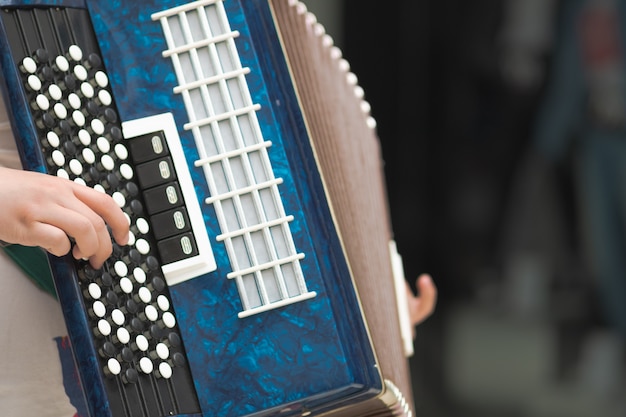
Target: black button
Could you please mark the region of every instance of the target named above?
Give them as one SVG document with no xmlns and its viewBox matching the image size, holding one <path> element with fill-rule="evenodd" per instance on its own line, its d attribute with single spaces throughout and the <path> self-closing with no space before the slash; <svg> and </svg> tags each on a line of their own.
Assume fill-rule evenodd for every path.
<svg viewBox="0 0 626 417">
<path fill-rule="evenodd" d="M 134 358 L 134 354 L 131 349 L 127 347 L 123 347 L 121 353 L 121 358 L 126 362 L 132 362 Z"/>
<path fill-rule="evenodd" d="M 49 66 L 45 65 L 47 66 L 42 67 L 40 72 L 43 78 L 48 81 L 53 81 L 55 77 L 55 73 L 53 69 Z"/>
<path fill-rule="evenodd" d="M 117 349 L 115 347 L 112 342 L 106 341 L 102 346 L 99 352 L 101 356 L 106 357 L 112 357 L 117 353 Z"/>
<path fill-rule="evenodd" d="M 127 383 L 132 384 L 136 384 L 139 380 L 139 374 L 137 370 L 133 368 L 129 368 L 125 371 L 124 375 L 124 379 Z"/>
<path fill-rule="evenodd" d="M 122 132 L 120 128 L 116 126 L 112 126 L 110 130 L 110 135 L 112 139 L 116 142 L 118 142 L 123 139 L 123 137 Z"/>
<path fill-rule="evenodd" d="M 145 330 L 144 322 L 143 321 L 136 317 L 135 317 L 131 319 L 131 327 L 134 331 L 139 333 Z"/>
<path fill-rule="evenodd" d="M 190 227 L 188 216 L 183 206 L 182 207 L 161 213 L 151 217 L 151 223 L 153 226 L 154 237 L 158 240 L 166 238 L 189 231 Z"/>
<path fill-rule="evenodd" d="M 172 357 L 172 358 L 174 365 L 179 366 L 183 366 L 187 363 L 183 354 L 179 352 L 175 352 Z"/>
<path fill-rule="evenodd" d="M 107 108 L 104 112 L 104 117 L 106 121 L 110 123 L 114 123 L 117 122 L 117 114 L 113 109 L 109 108 Z"/>
<path fill-rule="evenodd" d="M 148 255 L 145 262 L 147 267 L 150 271 L 155 271 L 159 269 L 160 267 L 159 261 L 154 256 Z"/>
<path fill-rule="evenodd" d="M 198 252 L 194 238 L 191 233 L 186 233 L 186 234 L 175 236 L 158 242 L 158 247 L 162 262 L 166 264 L 192 257 L 198 254 Z"/>
<path fill-rule="evenodd" d="M 170 332 L 168 336 L 168 340 L 170 344 L 170 346 L 174 347 L 178 347 L 181 346 L 181 340 L 179 334 L 175 332 Z"/>
<path fill-rule="evenodd" d="M 155 275 L 152 279 L 150 285 L 151 283 L 152 288 L 158 293 L 163 292 L 166 287 L 166 283 L 164 279 L 160 276 L 159 275 Z"/>
<path fill-rule="evenodd" d="M 135 170 L 141 188 L 146 189 L 176 180 L 176 175 L 172 160 L 168 157 L 140 164 L 136 166 Z"/>
<path fill-rule="evenodd" d="M 129 298 L 129 299 L 126 300 L 125 305 L 126 308 L 128 313 L 135 314 L 139 311 L 139 307 L 135 301 Z M 132 326 L 132 322 L 131 320 L 131 324 Z"/>
<path fill-rule="evenodd" d="M 76 87 L 76 78 L 71 74 L 67 74 L 64 78 L 64 82 L 66 86 L 66 88 L 70 90 L 74 90 Z"/>
<path fill-rule="evenodd" d="M 50 128 L 54 127 L 56 123 L 55 119 L 51 114 L 47 113 L 43 113 L 41 117 L 41 120 L 43 124 L 42 128 L 43 127 Z"/>
<path fill-rule="evenodd" d="M 168 184 L 144 191 L 144 199 L 147 211 L 150 215 L 162 212 L 183 205 L 184 201 L 178 183 L 174 182 L 175 183 Z"/>
<path fill-rule="evenodd" d="M 128 196 L 135 197 L 139 195 L 139 189 L 137 185 L 133 182 L 129 182 L 124 185 L 124 190 L 126 191 L 127 195 Z"/>
<path fill-rule="evenodd" d="M 100 57 L 100 56 L 94 53 L 90 53 L 85 64 L 90 68 L 98 68 L 102 65 L 102 61 Z"/>
<path fill-rule="evenodd" d="M 99 113 L 99 106 L 93 101 L 88 101 L 85 107 L 86 107 L 88 113 L 92 116 L 97 116 Z"/>
<path fill-rule="evenodd" d="M 130 153 L 134 162 L 137 164 L 156 159 L 157 158 L 169 155 L 169 153 L 163 132 L 157 132 L 145 135 L 144 135 L 131 139 L 129 142 Z"/>
<path fill-rule="evenodd" d="M 103 286 L 107 287 L 111 287 L 113 284 L 113 279 L 111 275 L 107 272 L 106 272 L 102 274 L 101 281 Z"/>
<path fill-rule="evenodd" d="M 130 204 L 130 208 L 133 214 L 139 215 L 143 214 L 143 207 L 142 203 L 138 200 L 132 200 Z"/>
</svg>

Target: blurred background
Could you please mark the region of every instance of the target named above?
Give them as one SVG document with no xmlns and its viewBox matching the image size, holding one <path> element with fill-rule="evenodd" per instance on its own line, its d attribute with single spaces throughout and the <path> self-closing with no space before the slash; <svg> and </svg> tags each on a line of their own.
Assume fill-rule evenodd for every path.
<svg viewBox="0 0 626 417">
<path fill-rule="evenodd" d="M 556 417 L 625 416 L 626 256 L 626 102 L 624 51 L 626 43 L 626 5 L 618 0 L 402 0 L 384 3 L 372 0 L 304 0 L 342 50 L 365 93 L 377 123 L 384 156 L 392 220 L 407 279 L 412 282 L 421 272 L 431 272 L 440 291 L 436 314 L 418 327 L 411 364 L 417 417 Z"/>
</svg>

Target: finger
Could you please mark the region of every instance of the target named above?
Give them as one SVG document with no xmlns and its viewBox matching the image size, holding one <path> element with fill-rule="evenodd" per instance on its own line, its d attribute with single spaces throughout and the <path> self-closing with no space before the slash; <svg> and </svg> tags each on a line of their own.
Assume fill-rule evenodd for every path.
<svg viewBox="0 0 626 417">
<path fill-rule="evenodd" d="M 68 254 L 71 248 L 71 243 L 66 233 L 60 228 L 44 223 L 37 222 L 33 224 L 29 231 L 30 236 L 35 238 L 29 242 L 34 246 L 39 246 L 55 256 L 62 256 Z"/>
<path fill-rule="evenodd" d="M 437 297 L 437 289 L 430 275 L 426 274 L 422 274 L 417 281 L 417 287 L 419 291 L 419 298 L 418 315 L 422 321 L 433 313 L 436 305 Z"/>
<path fill-rule="evenodd" d="M 68 235 L 73 238 L 78 249 L 74 253 L 77 258 L 89 258 L 107 249 L 111 244 L 104 220 L 91 210 L 79 200 L 75 200 L 65 207 L 61 206 L 57 206 L 54 210 L 49 211 L 41 221 L 57 227 L 61 229 Z"/>
<path fill-rule="evenodd" d="M 112 242 L 108 231 L 105 226 L 101 228 L 96 229 L 98 244 L 95 252 L 91 256 L 89 253 L 85 253 L 80 245 L 80 243 L 77 239 L 73 252 L 73 256 L 77 259 L 83 259 L 87 258 L 92 266 L 97 269 L 101 267 L 104 262 L 109 258 L 112 252 Z"/>
<path fill-rule="evenodd" d="M 127 244 L 129 236 L 129 224 L 127 219 L 123 212 L 114 200 L 108 195 L 97 191 L 91 188 L 79 185 L 76 185 L 74 192 L 77 198 L 85 204 L 92 210 L 104 219 L 111 229 L 114 238 L 118 244 L 123 245 Z"/>
</svg>

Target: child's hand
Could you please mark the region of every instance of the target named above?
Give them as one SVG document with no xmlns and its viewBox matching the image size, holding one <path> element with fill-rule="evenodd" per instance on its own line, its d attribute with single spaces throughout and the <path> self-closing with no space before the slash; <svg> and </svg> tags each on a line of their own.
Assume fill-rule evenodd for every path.
<svg viewBox="0 0 626 417">
<path fill-rule="evenodd" d="M 66 255 L 72 248 L 70 237 L 76 242 L 71 254 L 77 259 L 88 258 L 93 267 L 99 268 L 112 253 L 112 245 L 107 224 L 110 228 L 113 236 L 118 244 L 124 245 L 128 242 L 129 226 L 126 216 L 111 197 L 86 186 L 51 175 L 5 168 L 0 169 L 0 240 L 26 246 L 40 246 L 56 256 Z"/>
</svg>

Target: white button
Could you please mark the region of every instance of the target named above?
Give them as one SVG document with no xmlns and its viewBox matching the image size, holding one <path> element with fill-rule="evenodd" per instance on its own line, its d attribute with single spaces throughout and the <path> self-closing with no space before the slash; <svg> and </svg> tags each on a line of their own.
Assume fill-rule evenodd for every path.
<svg viewBox="0 0 626 417">
<path fill-rule="evenodd" d="M 60 139 L 56 133 L 52 131 L 51 131 L 47 133 L 46 137 L 48 142 L 52 147 L 57 148 L 60 144 Z"/>
<path fill-rule="evenodd" d="M 88 291 L 90 295 L 93 299 L 98 299 L 102 296 L 101 289 L 96 283 L 90 283 L 88 287 Z"/>
<path fill-rule="evenodd" d="M 127 164 L 123 164 L 121 165 L 120 166 L 120 173 L 122 177 L 128 180 L 132 179 L 134 175 L 134 174 L 133 170 L 131 166 Z"/>
<path fill-rule="evenodd" d="M 171 366 L 167 363 L 166 362 L 162 362 L 159 366 L 159 374 L 165 379 L 167 379 L 171 378 L 172 374 L 172 370 Z"/>
<path fill-rule="evenodd" d="M 131 280 L 127 277 L 125 277 L 120 279 L 120 287 L 124 293 L 128 294 L 132 293 L 133 289 L 133 284 Z"/>
<path fill-rule="evenodd" d="M 95 153 L 89 148 L 83 148 L 82 154 L 84 161 L 88 164 L 94 164 L 96 159 Z"/>
<path fill-rule="evenodd" d="M 131 339 L 131 335 L 129 331 L 125 328 L 121 327 L 117 329 L 116 334 L 118 341 L 122 344 L 127 345 L 129 344 Z"/>
<path fill-rule="evenodd" d="M 118 277 L 126 277 L 128 273 L 128 268 L 126 264 L 122 261 L 116 261 L 114 265 L 114 270 Z"/>
<path fill-rule="evenodd" d="M 53 151 L 52 156 L 53 161 L 56 165 L 60 167 L 64 165 L 65 163 L 65 158 L 63 154 L 63 153 L 58 150 L 54 150 L 56 151 Z"/>
<path fill-rule="evenodd" d="M 142 218 L 138 218 L 136 221 L 136 225 L 140 233 L 145 234 L 147 234 L 149 232 L 150 228 L 148 223 L 146 219 Z"/>
<path fill-rule="evenodd" d="M 78 80 L 83 81 L 87 80 L 88 73 L 84 66 L 80 65 L 76 65 L 74 68 L 74 74 Z"/>
<path fill-rule="evenodd" d="M 81 108 L 82 103 L 80 97 L 76 94 L 71 92 L 68 96 L 68 100 L 69 104 L 72 108 L 77 110 Z"/>
<path fill-rule="evenodd" d="M 136 241 L 136 239 L 134 233 L 131 231 L 130 230 L 129 235 L 128 243 L 127 245 L 131 246 L 135 245 Z"/>
<path fill-rule="evenodd" d="M 78 177 L 74 179 L 74 182 L 77 184 L 81 185 L 86 186 L 86 183 L 82 178 Z"/>
<path fill-rule="evenodd" d="M 72 118 L 75 124 L 79 127 L 81 127 L 85 125 L 86 121 L 84 114 L 80 111 L 79 110 L 75 110 L 72 114 Z"/>
<path fill-rule="evenodd" d="M 62 169 L 58 169 L 56 173 L 56 176 L 64 179 L 68 179 L 69 181 L 69 175 L 66 170 Z"/>
<path fill-rule="evenodd" d="M 98 93 L 98 98 L 100 101 L 102 105 L 107 106 L 111 105 L 112 101 L 112 98 L 110 94 L 107 90 L 100 90 Z"/>
<path fill-rule="evenodd" d="M 80 141 L 84 146 L 88 146 L 91 142 L 91 136 L 87 130 L 83 129 L 81 129 L 78 133 L 78 137 Z"/>
<path fill-rule="evenodd" d="M 148 358 L 146 357 L 142 357 L 139 362 L 139 366 L 142 372 L 146 373 L 144 374 L 149 374 L 153 372 L 153 365 L 152 361 Z"/>
<path fill-rule="evenodd" d="M 91 127 L 96 134 L 98 135 L 102 135 L 104 133 L 105 127 L 104 129 L 104 124 L 98 119 L 93 119 L 91 123 Z"/>
<path fill-rule="evenodd" d="M 38 91 L 41 89 L 42 85 L 41 80 L 35 75 L 30 75 L 27 80 L 29 87 L 34 91 Z"/>
<path fill-rule="evenodd" d="M 94 314 L 98 317 L 103 318 L 106 313 L 106 309 L 105 304 L 98 300 L 94 302 L 92 307 Z"/>
<path fill-rule="evenodd" d="M 97 325 L 99 333 L 103 336 L 109 336 L 111 332 L 111 326 L 106 320 L 102 319 L 100 320 L 99 320 Z"/>
<path fill-rule="evenodd" d="M 38 108 L 41 110 L 45 111 L 49 109 L 50 104 L 48 99 L 45 95 L 41 94 L 38 94 L 35 101 Z"/>
<path fill-rule="evenodd" d="M 69 70 L 69 63 L 67 59 L 63 56 L 57 56 L 55 60 L 56 65 L 59 70 L 63 72 L 65 72 Z"/>
<path fill-rule="evenodd" d="M 153 322 L 157 321 L 158 319 L 158 311 L 154 306 L 150 305 L 146 306 L 146 307 L 144 311 L 147 319 Z"/>
<path fill-rule="evenodd" d="M 55 115 L 60 119 L 65 119 L 67 116 L 67 110 L 65 106 L 61 103 L 56 103 L 53 108 Z"/>
<path fill-rule="evenodd" d="M 109 358 L 107 362 L 107 368 L 109 372 L 113 375 L 119 375 L 121 372 L 121 366 L 119 362 L 114 358 Z"/>
<path fill-rule="evenodd" d="M 158 345 L 157 343 L 155 350 L 157 355 L 160 359 L 165 360 L 169 357 L 169 348 L 163 343 L 159 343 Z"/>
<path fill-rule="evenodd" d="M 37 65 L 35 61 L 30 57 L 25 57 L 22 61 L 22 65 L 24 69 L 27 73 L 33 74 L 37 69 Z"/>
<path fill-rule="evenodd" d="M 162 295 L 159 295 L 157 298 L 157 304 L 161 310 L 165 312 L 165 311 L 169 310 L 170 306 L 170 304 L 169 300 L 166 296 Z"/>
<path fill-rule="evenodd" d="M 150 303 L 152 299 L 152 295 L 150 290 L 149 289 L 145 287 L 141 287 L 138 292 L 138 295 L 142 302 L 146 303 L 146 304 Z"/>
<path fill-rule="evenodd" d="M 93 87 L 88 83 L 87 82 L 83 82 L 80 87 L 80 89 L 83 95 L 88 98 L 92 98 L 93 97 L 95 93 Z"/>
<path fill-rule="evenodd" d="M 129 155 L 128 150 L 123 144 L 117 144 L 114 149 L 116 154 L 118 158 L 122 160 L 126 160 L 127 159 Z"/>
<path fill-rule="evenodd" d="M 101 162 L 103 166 L 106 170 L 112 171 L 115 167 L 115 165 L 114 161 L 111 156 L 107 155 L 103 155 L 101 159 Z"/>
<path fill-rule="evenodd" d="M 111 312 L 111 317 L 114 323 L 118 325 L 118 326 L 122 326 L 125 322 L 125 318 L 124 314 L 121 310 L 117 309 L 116 309 Z"/>
<path fill-rule="evenodd" d="M 69 167 L 73 174 L 78 176 L 82 174 L 83 170 L 82 164 L 77 160 L 76 159 L 72 159 L 69 164 Z"/>
<path fill-rule="evenodd" d="M 169 312 L 164 312 L 162 318 L 164 325 L 168 328 L 174 328 L 176 324 L 176 320 L 173 314 L 172 313 L 168 311 Z"/>
<path fill-rule="evenodd" d="M 51 98 L 58 101 L 62 99 L 62 92 L 60 88 L 55 84 L 51 84 L 48 89 L 48 93 L 50 94 Z"/>
<path fill-rule="evenodd" d="M 94 77 L 96 82 L 99 87 L 103 88 L 107 86 L 108 86 L 108 78 L 106 74 L 102 71 L 97 71 Z"/>
<path fill-rule="evenodd" d="M 150 251 L 150 247 L 149 243 L 146 240 L 142 239 L 138 239 L 135 244 L 135 246 L 139 252 L 143 255 L 147 255 Z"/>
<path fill-rule="evenodd" d="M 139 350 L 144 352 L 148 350 L 149 348 L 149 343 L 146 337 L 142 335 L 138 335 L 135 340 L 136 345 Z"/>
<path fill-rule="evenodd" d="M 129 343 L 131 338 L 130 334 L 126 328 L 122 327 L 121 327 L 117 329 L 116 333 L 117 339 L 118 337 L 119 342 L 125 345 Z"/>
<path fill-rule="evenodd" d="M 136 267 L 133 271 L 133 276 L 136 282 L 143 284 L 146 280 L 146 275 L 142 268 Z"/>
<path fill-rule="evenodd" d="M 106 191 L 102 185 L 101 184 L 97 184 L 92 188 L 97 191 L 99 192 L 106 193 Z"/>
<path fill-rule="evenodd" d="M 120 208 L 124 208 L 126 204 L 126 200 L 123 194 L 119 192 L 114 192 L 112 196 L 112 197 Z"/>
<path fill-rule="evenodd" d="M 108 153 L 110 150 L 110 143 L 105 137 L 99 136 L 96 142 L 96 143 L 99 150 L 103 153 Z"/>
<path fill-rule="evenodd" d="M 71 45 L 68 50 L 70 58 L 77 62 L 81 60 L 83 55 L 82 50 L 79 46 L 75 45 Z"/>
</svg>

